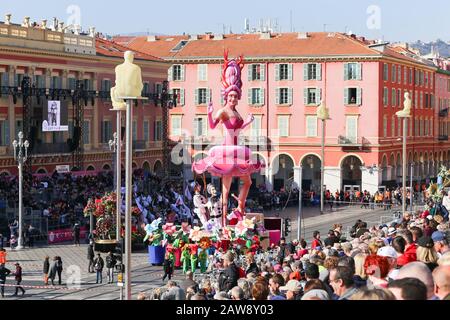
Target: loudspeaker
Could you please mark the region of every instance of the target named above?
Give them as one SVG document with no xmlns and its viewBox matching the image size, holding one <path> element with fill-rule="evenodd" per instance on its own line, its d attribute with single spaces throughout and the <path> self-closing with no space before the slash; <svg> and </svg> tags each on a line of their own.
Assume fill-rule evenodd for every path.
<svg viewBox="0 0 450 320">
<path fill-rule="evenodd" d="M 126 133 L 126 129 L 125 127 L 121 127 L 121 137 L 122 141 L 124 141 Z"/>
<path fill-rule="evenodd" d="M 78 149 L 79 145 L 80 145 L 81 133 L 81 127 L 76 126 L 76 127 L 73 128 L 73 135 L 72 139 L 68 139 L 68 143 L 69 145 L 70 151 L 74 151 L 74 150 Z"/>
<path fill-rule="evenodd" d="M 30 143 L 30 149 L 33 150 L 36 140 L 36 139 L 38 135 L 38 127 L 34 126 L 31 126 L 30 129 L 29 141 Z"/>
</svg>

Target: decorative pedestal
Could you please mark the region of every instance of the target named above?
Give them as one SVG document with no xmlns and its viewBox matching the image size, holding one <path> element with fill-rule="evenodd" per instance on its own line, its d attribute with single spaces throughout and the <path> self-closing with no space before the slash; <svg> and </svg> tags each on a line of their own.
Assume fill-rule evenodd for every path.
<svg viewBox="0 0 450 320">
<path fill-rule="evenodd" d="M 182 264 L 180 260 L 181 260 L 181 249 L 176 249 L 175 251 L 174 249 L 175 262 L 174 267 L 177 268 L 181 268 L 182 266 Z"/>
<path fill-rule="evenodd" d="M 118 242 L 115 240 L 98 240 L 94 242 L 94 251 L 104 253 L 115 252 Z"/>
<path fill-rule="evenodd" d="M 159 246 L 150 246 L 148 247 L 149 257 L 149 263 L 153 265 L 162 265 L 164 261 L 165 251 L 165 247 Z"/>
</svg>

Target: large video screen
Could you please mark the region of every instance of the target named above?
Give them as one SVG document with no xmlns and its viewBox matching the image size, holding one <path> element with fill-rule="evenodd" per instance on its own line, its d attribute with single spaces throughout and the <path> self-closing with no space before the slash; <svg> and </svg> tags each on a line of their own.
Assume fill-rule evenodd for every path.
<svg viewBox="0 0 450 320">
<path fill-rule="evenodd" d="M 60 132 L 69 131 L 68 124 L 68 110 L 66 101 L 52 100 L 48 100 L 46 105 L 44 105 L 43 112 L 42 132 Z"/>
</svg>

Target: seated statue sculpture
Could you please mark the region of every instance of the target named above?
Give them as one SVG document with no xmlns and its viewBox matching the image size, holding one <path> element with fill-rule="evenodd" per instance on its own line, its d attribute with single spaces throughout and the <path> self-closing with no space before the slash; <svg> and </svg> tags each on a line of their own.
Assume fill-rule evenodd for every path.
<svg viewBox="0 0 450 320">
<path fill-rule="evenodd" d="M 222 202 L 223 226 L 226 226 L 226 217 L 228 214 L 228 198 L 230 194 L 230 189 L 233 177 L 239 177 L 243 183 L 238 199 L 238 207 L 235 209 L 239 211 L 238 216 L 242 217 L 245 216 L 245 204 L 252 183 L 251 174 L 258 172 L 264 167 L 259 161 L 252 161 L 252 151 L 247 147 L 238 145 L 239 133 L 247 127 L 254 121 L 254 117 L 250 114 L 245 122 L 236 108 L 242 95 L 242 89 L 241 72 L 244 66 L 242 55 L 237 61 L 234 59 L 228 60 L 228 54 L 225 52 L 225 61 L 222 73 L 222 83 L 223 87 L 222 94 L 226 105 L 218 111 L 215 117 L 213 115 L 214 109 L 211 102 L 208 107 L 208 120 L 210 128 L 213 130 L 220 124 L 224 126 L 225 135 L 224 144 L 221 146 L 216 146 L 210 149 L 207 157 L 192 164 L 192 168 L 198 175 L 207 172 L 214 176 L 222 177 Z"/>
<path fill-rule="evenodd" d="M 141 68 L 133 63 L 134 61 L 134 53 L 131 51 L 126 51 L 124 54 L 125 63 L 118 65 L 115 69 L 116 79 L 115 83 L 115 87 L 111 88 L 111 98 L 114 109 L 119 110 L 124 110 L 126 107 L 125 102 L 120 98 L 127 97 L 140 97 L 142 93 L 143 87 Z"/>
<path fill-rule="evenodd" d="M 409 92 L 406 92 L 404 96 L 405 97 L 404 104 L 404 109 L 395 113 L 399 117 L 410 117 L 411 115 L 411 109 L 412 103 L 411 101 Z"/>
</svg>

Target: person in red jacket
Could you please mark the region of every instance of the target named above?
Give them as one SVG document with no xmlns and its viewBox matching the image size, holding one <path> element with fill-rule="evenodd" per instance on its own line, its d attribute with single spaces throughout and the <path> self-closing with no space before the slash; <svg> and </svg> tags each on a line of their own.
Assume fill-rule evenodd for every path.
<svg viewBox="0 0 450 320">
<path fill-rule="evenodd" d="M 323 245 L 321 240 L 320 239 L 320 232 L 318 231 L 314 231 L 313 234 L 313 238 L 314 238 L 311 245 L 311 249 L 316 249 L 318 247 L 323 248 Z"/>
<path fill-rule="evenodd" d="M 405 249 L 402 255 L 397 259 L 397 263 L 399 267 L 404 265 L 408 263 L 416 261 L 417 259 L 416 251 L 417 247 L 416 243 L 413 242 L 413 238 L 412 233 L 408 230 L 402 232 L 401 236 L 406 240 L 406 244 Z"/>
</svg>

